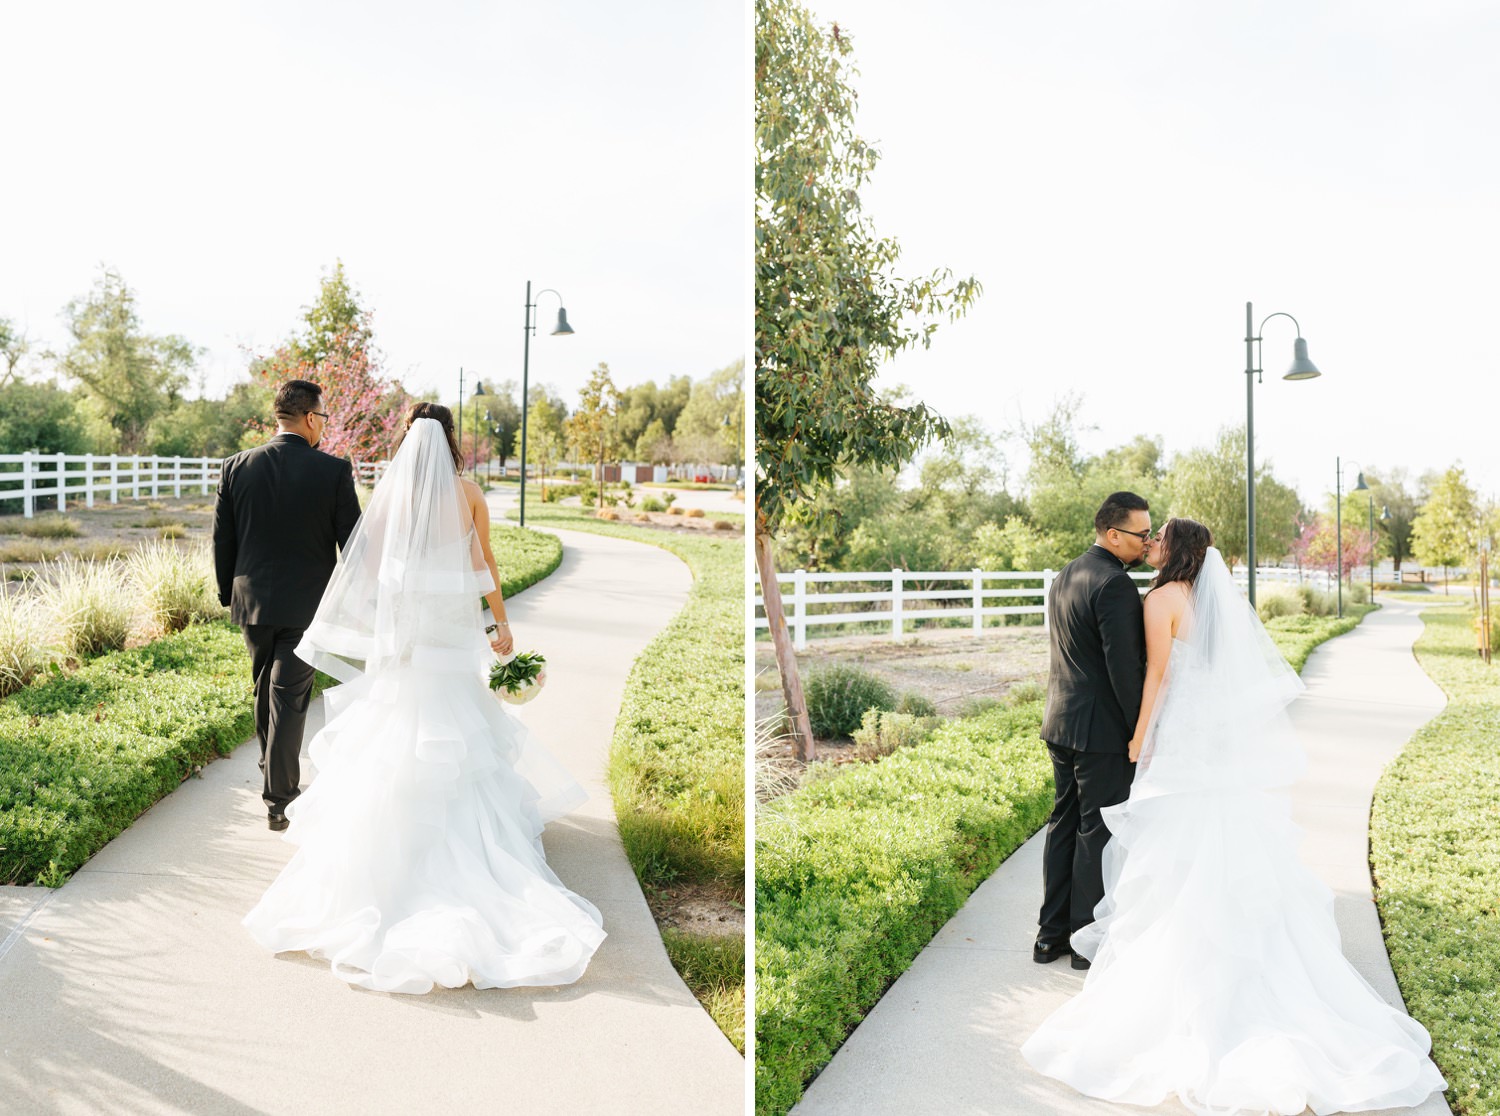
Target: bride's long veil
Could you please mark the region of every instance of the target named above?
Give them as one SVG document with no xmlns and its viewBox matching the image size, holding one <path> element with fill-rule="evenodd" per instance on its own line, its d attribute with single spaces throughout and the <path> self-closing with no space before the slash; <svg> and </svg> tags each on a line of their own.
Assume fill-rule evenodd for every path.
<svg viewBox="0 0 1500 1116">
<path fill-rule="evenodd" d="M 1304 767 L 1304 755 L 1283 713 L 1305 685 L 1279 652 L 1234 581 L 1217 548 L 1209 547 L 1177 634 L 1166 674 L 1146 734 L 1131 796 L 1284 786 L 1296 781 Z"/>
<path fill-rule="evenodd" d="M 349 682 L 364 674 L 403 664 L 472 671 L 485 650 L 479 623 L 480 597 L 495 588 L 474 532 L 472 515 L 460 489 L 447 437 L 438 421 L 420 417 L 413 422 L 343 550 L 315 616 L 297 649 L 297 655 L 340 681 Z"/>
</svg>

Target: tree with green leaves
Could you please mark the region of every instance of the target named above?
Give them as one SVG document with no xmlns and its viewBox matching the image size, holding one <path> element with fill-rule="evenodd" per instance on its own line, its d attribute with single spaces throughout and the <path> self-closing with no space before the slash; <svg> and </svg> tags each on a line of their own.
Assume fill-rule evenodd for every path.
<svg viewBox="0 0 1500 1116">
<path fill-rule="evenodd" d="M 546 480 L 550 466 L 561 458 L 565 445 L 564 412 L 562 407 L 544 394 L 531 400 L 527 418 L 528 455 L 540 465 L 540 497 L 544 502 L 546 498 Z"/>
<path fill-rule="evenodd" d="M 359 294 L 350 284 L 341 260 L 336 260 L 333 269 L 321 278 L 318 298 L 310 305 L 303 308 L 303 329 L 292 338 L 289 344 L 293 360 L 314 367 L 319 366 L 340 348 L 351 350 L 368 348 L 372 335 L 370 317 L 361 304 Z"/>
<path fill-rule="evenodd" d="M 612 380 L 607 363 L 601 362 L 591 374 L 589 380 L 581 390 L 579 405 L 566 422 L 567 438 L 578 460 L 588 459 L 595 462 L 598 503 L 602 506 L 604 491 L 604 463 L 615 450 L 617 443 L 615 419 L 619 402 L 619 394 Z"/>
<path fill-rule="evenodd" d="M 53 382 L 35 383 L 17 380 L 0 385 L 0 453 L 19 453 L 33 450 L 43 453 L 83 454 L 92 448 L 76 398 Z"/>
<path fill-rule="evenodd" d="M 1455 464 L 1443 473 L 1432 486 L 1428 497 L 1417 512 L 1413 526 L 1413 554 L 1425 566 L 1438 566 L 1443 569 L 1445 589 L 1449 569 L 1465 565 L 1476 556 L 1481 527 L 1481 513 L 1477 494 L 1469 484 L 1461 466 Z"/>
<path fill-rule="evenodd" d="M 740 437 L 743 431 L 744 392 L 744 363 L 743 358 L 694 382 L 688 402 L 680 413 L 672 433 L 674 445 L 704 463 L 740 463 L 742 450 Z"/>
<path fill-rule="evenodd" d="M 1215 545 L 1231 568 L 1243 561 L 1248 552 L 1245 480 L 1245 429 L 1241 426 L 1222 428 L 1213 447 L 1197 448 L 1176 455 L 1168 474 L 1170 485 L 1170 514 L 1200 521 L 1212 530 Z M 1274 477 L 1269 462 L 1260 462 L 1256 472 L 1256 522 L 1257 550 L 1265 557 L 1281 557 L 1289 553 L 1298 533 L 1297 520 L 1302 506 L 1297 492 Z"/>
<path fill-rule="evenodd" d="M 0 388 L 19 378 L 19 366 L 31 351 L 31 342 L 24 330 L 18 330 L 10 319 L 0 318 L 0 359 L 5 367 L 0 372 Z"/>
<path fill-rule="evenodd" d="M 1392 558 L 1396 578 L 1399 580 L 1402 562 L 1412 555 L 1412 541 L 1413 525 L 1420 500 L 1408 487 L 1407 470 L 1402 467 L 1378 472 L 1366 471 L 1366 480 L 1371 490 L 1377 510 L 1377 530 L 1385 541 L 1382 550 Z M 1382 510 L 1389 517 L 1381 519 Z"/>
<path fill-rule="evenodd" d="M 916 344 L 928 345 L 940 320 L 960 317 L 981 291 L 975 279 L 954 280 L 947 269 L 906 281 L 892 274 L 901 254 L 896 240 L 879 237 L 860 207 L 859 191 L 878 162 L 877 152 L 855 133 L 851 45 L 837 24 L 822 28 L 797 0 L 755 0 L 755 335 L 756 557 L 796 750 L 804 759 L 813 756 L 813 743 L 791 641 L 786 630 L 771 542 L 788 509 L 806 500 L 851 465 L 897 466 L 910 460 L 925 443 L 949 433 L 946 421 L 923 405 L 899 406 L 883 399 L 872 383 L 882 361 Z"/>
<path fill-rule="evenodd" d="M 145 333 L 137 313 L 134 294 L 118 271 L 105 267 L 89 294 L 71 300 L 62 312 L 72 343 L 63 355 L 52 354 L 61 373 L 83 385 L 117 435 L 119 453 L 134 454 L 146 451 L 152 421 L 175 406 L 201 351 L 178 335 L 157 336 Z"/>
</svg>

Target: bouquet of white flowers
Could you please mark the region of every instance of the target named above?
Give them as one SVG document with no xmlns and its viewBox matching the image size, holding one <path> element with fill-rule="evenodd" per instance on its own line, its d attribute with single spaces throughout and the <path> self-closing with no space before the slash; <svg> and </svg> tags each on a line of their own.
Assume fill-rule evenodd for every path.
<svg viewBox="0 0 1500 1116">
<path fill-rule="evenodd" d="M 545 659 L 539 652 L 521 652 L 500 658 L 490 669 L 489 686 L 499 700 L 512 704 L 519 705 L 531 701 L 541 690 L 546 681 Z"/>
</svg>

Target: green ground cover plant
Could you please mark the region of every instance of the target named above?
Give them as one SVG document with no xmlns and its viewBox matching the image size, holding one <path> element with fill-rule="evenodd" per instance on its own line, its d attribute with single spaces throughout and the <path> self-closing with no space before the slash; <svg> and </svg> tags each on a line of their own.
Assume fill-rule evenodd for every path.
<svg viewBox="0 0 1500 1116">
<path fill-rule="evenodd" d="M 1032 689 L 1017 693 L 1012 704 L 991 703 L 941 727 L 925 742 L 898 750 L 875 765 L 846 765 L 840 773 L 815 779 L 761 807 L 757 816 L 756 877 L 756 1105 L 758 1116 L 782 1116 L 886 990 L 981 881 L 1043 825 L 1053 802 L 1051 763 L 1038 737 L 1045 696 Z M 1272 639 L 1300 672 L 1314 646 L 1353 628 L 1371 608 L 1346 608 L 1345 620 L 1303 616 L 1273 620 Z"/>
<path fill-rule="evenodd" d="M 1417 732 L 1376 784 L 1370 830 L 1372 874 L 1389 957 L 1409 1013 L 1427 1028 L 1433 1039 L 1433 1056 L 1448 1081 L 1447 1101 L 1460 1116 L 1496 1116 L 1500 1105 L 1500 883 L 1500 663 L 1486 666 L 1475 652 L 1474 607 L 1437 604 L 1421 613 L 1426 627 L 1415 648 L 1419 663 L 1450 698 L 1444 711 Z"/>
<path fill-rule="evenodd" d="M 687 604 L 637 658 L 629 677 L 612 743 L 609 776 L 623 846 L 646 891 L 682 883 L 712 884 L 737 901 L 744 897 L 744 666 L 743 651 L 744 541 L 738 537 L 677 534 L 596 519 L 582 509 L 550 506 L 528 513 L 528 524 L 587 531 L 659 546 L 686 561 L 695 579 Z M 722 1030 L 744 1049 L 744 941 L 736 936 L 731 947 L 739 956 L 737 985 L 729 981 L 708 996 L 693 988 Z M 702 942 L 703 935 L 664 935 L 670 957 L 692 987 L 687 971 L 703 969 L 702 951 L 719 947 L 683 943 L 684 936 Z M 718 980 L 734 970 L 721 960 L 710 968 Z"/>
<path fill-rule="evenodd" d="M 561 563 L 563 548 L 559 539 L 553 534 L 525 529 L 504 523 L 491 523 L 491 545 L 502 584 L 502 594 L 507 598 L 540 581 L 555 571 Z"/>
</svg>

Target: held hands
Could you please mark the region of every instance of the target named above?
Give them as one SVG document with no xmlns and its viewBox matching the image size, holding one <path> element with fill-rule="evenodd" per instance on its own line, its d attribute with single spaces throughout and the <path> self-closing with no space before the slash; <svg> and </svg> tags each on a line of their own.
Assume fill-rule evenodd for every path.
<svg viewBox="0 0 1500 1116">
<path fill-rule="evenodd" d="M 494 633 L 490 633 L 490 647 L 498 655 L 504 656 L 509 654 L 513 651 L 514 643 L 508 623 L 501 622 Z"/>
<path fill-rule="evenodd" d="M 1142 749 L 1143 739 L 1139 734 L 1131 738 L 1128 745 L 1128 755 L 1129 761 L 1133 763 L 1138 761 Z"/>
</svg>

